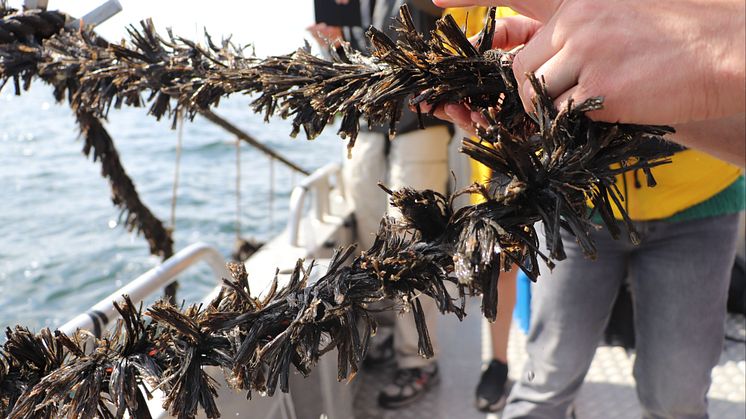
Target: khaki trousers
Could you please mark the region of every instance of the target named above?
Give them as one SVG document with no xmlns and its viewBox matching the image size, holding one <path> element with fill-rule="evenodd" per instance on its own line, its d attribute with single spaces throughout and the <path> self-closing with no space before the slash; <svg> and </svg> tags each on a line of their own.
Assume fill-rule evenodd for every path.
<svg viewBox="0 0 746 419">
<path fill-rule="evenodd" d="M 361 132 L 352 151 L 352 157 L 344 161 L 345 195 L 355 208 L 358 241 L 362 250 L 371 247 L 381 219 L 386 212 L 396 216 L 393 209 L 388 207 L 388 197 L 376 184 L 382 182 L 391 189 L 395 189 L 407 186 L 417 189 L 431 189 L 445 194 L 449 176 L 448 165 L 448 144 L 451 137 L 448 129 L 443 126 L 419 130 L 399 135 L 391 142 L 388 156 L 385 155 L 385 137 L 382 133 Z M 408 313 L 397 315 L 392 312 L 386 312 L 378 319 L 382 324 L 393 323 L 394 347 L 399 368 L 418 368 L 433 362 L 434 358 L 428 360 L 418 354 L 418 336 L 412 315 Z M 439 314 L 433 300 L 426 297 L 420 299 L 436 355 L 438 351 L 437 343 L 436 320 Z"/>
</svg>

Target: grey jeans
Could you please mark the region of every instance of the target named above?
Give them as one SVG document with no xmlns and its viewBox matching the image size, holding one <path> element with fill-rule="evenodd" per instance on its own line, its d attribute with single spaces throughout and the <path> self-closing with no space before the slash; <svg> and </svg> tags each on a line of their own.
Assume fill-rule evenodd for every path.
<svg viewBox="0 0 746 419">
<path fill-rule="evenodd" d="M 633 372 L 637 385 L 637 392 L 645 418 L 707 418 L 707 393 L 711 380 L 711 370 L 718 362 L 723 346 L 726 296 L 735 253 L 738 214 L 691 221 L 675 222 L 656 221 L 635 223 L 643 241 L 638 247 L 623 239 L 615 242 L 605 230 L 594 233 L 599 255 L 596 261 L 587 260 L 572 237 L 564 236 L 568 259 L 558 263 L 551 273 L 545 267 L 533 292 L 531 325 L 527 345 L 528 360 L 520 379 L 512 391 L 502 418 L 564 418 L 582 384 L 609 318 L 612 305 L 623 281 L 629 279 L 633 299 L 636 340 L 636 358 Z"/>
</svg>

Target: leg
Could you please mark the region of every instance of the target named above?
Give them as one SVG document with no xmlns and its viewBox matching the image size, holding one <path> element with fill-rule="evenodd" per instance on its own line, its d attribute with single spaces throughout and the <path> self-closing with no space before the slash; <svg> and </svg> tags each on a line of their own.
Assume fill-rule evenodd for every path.
<svg viewBox="0 0 746 419">
<path fill-rule="evenodd" d="M 387 194 L 377 186 L 378 182 L 385 180 L 387 166 L 386 157 L 384 152 L 387 140 L 383 134 L 366 131 L 361 131 L 357 137 L 356 144 L 349 159 L 345 147 L 343 161 L 344 193 L 346 198 L 354 208 L 356 225 L 355 234 L 359 246 L 358 251 L 365 250 L 372 246 L 381 219 L 385 214 L 387 206 Z M 382 311 L 375 316 L 379 326 L 377 335 L 373 339 L 365 360 L 365 366 L 372 367 L 387 362 L 393 358 L 393 351 L 391 343 L 391 338 L 395 321 L 395 314 L 388 311 Z M 383 302 L 373 308 L 383 308 L 388 302 Z"/>
<path fill-rule="evenodd" d="M 387 195 L 377 186 L 378 181 L 385 181 L 386 163 L 384 152 L 386 139 L 383 134 L 371 132 L 360 131 L 350 159 L 346 158 L 346 148 L 343 163 L 344 189 L 345 196 L 355 208 L 356 232 L 361 251 L 372 246 L 380 221 L 386 210 Z"/>
<path fill-rule="evenodd" d="M 447 147 L 450 137 L 447 127 L 434 127 L 424 130 L 418 130 L 398 136 L 392 141 L 389 158 L 389 173 L 388 186 L 393 189 L 408 186 L 417 189 L 431 189 L 444 194 L 448 178 Z M 397 318 L 394 328 L 394 342 L 395 356 L 398 367 L 393 383 L 385 387 L 379 395 L 378 401 L 381 406 L 387 408 L 397 408 L 418 399 L 428 389 L 439 381 L 437 366 L 434 358 L 426 359 L 418 353 L 418 335 L 412 315 L 408 313 Z M 436 320 L 439 314 L 434 300 L 423 296 L 420 301 L 435 353 L 437 354 L 437 340 Z M 397 212 L 390 208 L 390 213 L 396 217 Z"/>
<path fill-rule="evenodd" d="M 611 308 L 621 283 L 626 274 L 626 255 L 627 243 L 613 240 L 605 230 L 594 233 L 599 258 L 595 261 L 587 260 L 574 239 L 563 233 L 567 259 L 558 263 L 552 272 L 543 269 L 542 275 L 533 289 L 531 325 L 527 343 L 528 360 L 520 379 L 511 392 L 502 418 L 564 418 L 583 381 L 609 318 Z"/>
<path fill-rule="evenodd" d="M 423 130 L 418 130 L 397 136 L 392 142 L 389 157 L 389 187 L 394 189 L 406 186 L 418 189 L 430 189 L 444 193 L 448 179 L 448 165 L 447 148 L 451 136 L 446 127 L 434 127 Z M 394 340 L 397 362 L 400 368 L 419 368 L 429 364 L 433 361 L 424 358 L 418 354 L 418 336 L 412 314 L 406 314 L 397 318 L 395 329 Z M 436 303 L 431 299 L 427 298 L 420 298 L 433 345 L 437 354 L 437 335 L 435 326 L 438 314 Z"/>
<path fill-rule="evenodd" d="M 348 160 L 347 155 L 347 149 L 344 150 L 345 156 L 343 160 L 342 173 L 345 180 L 344 185 L 345 195 L 355 209 L 356 234 L 361 251 L 371 247 L 381 219 L 386 212 L 386 194 L 378 186 L 378 182 L 386 180 L 386 157 L 384 153 L 386 146 L 386 137 L 382 134 L 375 132 L 361 131 L 358 135 L 352 154 Z"/>
<path fill-rule="evenodd" d="M 646 418 L 707 418 L 706 396 L 711 380 L 711 370 L 719 360 L 723 345 L 727 292 L 734 257 L 737 232 L 737 214 L 706 219 L 674 223 L 656 222 L 646 223 L 647 233 L 639 250 L 635 251 L 631 261 L 631 281 L 634 305 L 637 355 L 634 367 L 638 393 Z"/>
<path fill-rule="evenodd" d="M 493 358 L 505 364 L 508 363 L 507 355 L 508 341 L 511 324 L 516 301 L 516 278 L 519 268 L 515 267 L 509 272 L 501 272 L 498 284 L 498 308 L 496 321 L 490 325 L 490 333 L 491 337 Z"/>
<path fill-rule="evenodd" d="M 490 335 L 492 350 L 492 359 L 482 373 L 476 391 L 476 403 L 478 410 L 486 412 L 494 412 L 504 407 L 506 399 L 506 388 L 508 372 L 508 365 L 507 354 L 509 334 L 516 300 L 516 279 L 518 268 L 514 266 L 510 272 L 500 272 L 498 284 L 498 300 L 496 320 L 490 326 Z"/>
</svg>

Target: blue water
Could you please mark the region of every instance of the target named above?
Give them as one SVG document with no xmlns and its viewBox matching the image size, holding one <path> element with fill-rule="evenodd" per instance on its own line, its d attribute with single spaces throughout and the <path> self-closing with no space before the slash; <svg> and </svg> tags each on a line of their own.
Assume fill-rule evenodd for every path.
<svg viewBox="0 0 746 419">
<path fill-rule="evenodd" d="M 8 86 L 0 95 L 0 328 L 19 323 L 37 329 L 43 326 L 58 326 L 159 262 L 158 258 L 150 256 L 144 239 L 126 231 L 118 222 L 119 210 L 111 204 L 108 182 L 100 176 L 100 164 L 84 157 L 73 116 L 67 106 L 55 104 L 50 89 L 38 82 L 24 96 L 16 97 Z M 185 122 L 174 238 L 176 251 L 197 240 L 215 245 L 227 257 L 231 252 L 235 236 L 235 143 L 230 134 L 198 117 L 193 123 Z M 115 142 L 126 170 L 133 179 L 142 200 L 160 219 L 169 222 L 177 138 L 169 121 L 157 122 L 142 109 L 129 108 L 111 112 L 107 127 Z M 270 166 L 268 157 L 247 146 L 241 148 L 241 221 L 243 236 L 266 240 L 282 230 L 292 183 L 300 179 L 279 163 L 274 163 L 275 187 L 270 200 Z M 290 124 L 279 119 L 268 124 L 248 110 L 249 97 L 235 97 L 223 102 L 216 112 L 306 169 L 315 169 L 328 162 L 341 160 L 343 143 L 331 129 L 315 141 L 289 138 Z M 196 299 L 213 287 L 207 267 L 198 266 L 183 274 L 179 298 Z M 270 216 L 270 201 L 275 209 Z"/>
</svg>

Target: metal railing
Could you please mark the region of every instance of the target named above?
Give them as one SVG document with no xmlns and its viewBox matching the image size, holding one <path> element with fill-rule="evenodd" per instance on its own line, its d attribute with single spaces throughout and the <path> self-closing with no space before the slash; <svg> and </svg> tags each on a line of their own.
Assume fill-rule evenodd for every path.
<svg viewBox="0 0 746 419">
<path fill-rule="evenodd" d="M 63 325 L 58 329 L 69 335 L 80 329 L 87 329 L 100 338 L 109 323 L 119 318 L 119 314 L 112 303 L 123 301 L 122 295 L 128 295 L 136 305 L 152 294 L 159 292 L 165 286 L 175 281 L 179 274 L 196 263 L 205 262 L 209 265 L 216 279 L 230 277 L 223 257 L 215 248 L 204 243 L 195 243 L 181 250 L 159 265 L 146 272 Z M 322 222 L 328 222 L 339 218 L 332 213 L 331 191 L 334 187 L 342 189 L 341 164 L 329 164 L 315 171 L 300 182 L 291 193 L 288 218 L 287 231 L 291 246 L 298 247 L 301 222 L 305 214 L 305 203 L 310 192 L 312 200 L 310 219 Z M 269 418 L 296 419 L 296 408 L 291 393 L 279 393 L 265 410 L 251 411 L 256 417 Z M 161 408 L 163 393 L 156 389 L 150 389 L 156 396 L 148 402 L 148 408 L 155 419 L 171 417 Z M 328 412 L 336 412 L 333 402 L 335 395 L 334 389 L 327 384 L 323 384 L 324 406 Z M 321 371 L 322 382 L 336 382 L 334 365 L 330 364 L 330 371 Z M 209 301 L 220 291 L 217 285 L 202 301 Z M 242 412 L 253 407 L 241 407 Z M 340 417 L 349 416 L 342 413 Z M 341 412 L 348 412 L 342 408 Z"/>
<path fill-rule="evenodd" d="M 309 193 L 313 193 L 312 212 L 313 219 L 323 222 L 331 215 L 330 192 L 332 188 L 332 184 L 331 180 L 335 178 L 337 183 L 336 187 L 342 190 L 341 164 L 332 163 L 324 166 L 314 172 L 293 189 L 290 198 L 287 229 L 289 245 L 295 247 L 299 247 L 299 240 L 301 220 L 303 215 L 306 198 Z"/>
<path fill-rule="evenodd" d="M 90 330 L 95 336 L 100 336 L 108 324 L 120 316 L 112 304 L 116 301 L 122 301 L 122 295 L 128 295 L 134 303 L 138 303 L 174 281 L 179 274 L 189 267 L 201 261 L 208 263 L 217 279 L 231 277 L 225 266 L 225 260 L 218 250 L 207 244 L 199 242 L 190 245 L 175 254 L 160 265 L 156 266 L 100 301 L 84 313 L 80 314 L 60 327 L 61 331 L 69 334 L 79 329 Z M 290 199 L 287 229 L 290 246 L 298 247 L 301 223 L 304 213 L 304 206 L 307 196 L 312 192 L 312 218 L 321 222 L 327 221 L 333 216 L 331 212 L 330 192 L 332 188 L 332 179 L 336 180 L 336 187 L 342 190 L 341 164 L 328 164 L 314 172 L 293 189 Z"/>
<path fill-rule="evenodd" d="M 123 10 L 122 6 L 118 0 L 108 0 L 92 10 L 79 19 L 72 19 L 67 22 L 66 26 L 76 29 L 79 29 L 81 23 L 89 27 L 94 27 L 99 25 L 109 19 Z M 48 0 L 24 0 L 24 8 L 28 10 L 31 9 L 39 9 L 46 10 L 48 5 Z"/>
<path fill-rule="evenodd" d="M 161 264 L 151 269 L 105 298 L 100 301 L 84 313 L 80 314 L 60 327 L 59 329 L 67 334 L 73 333 L 78 329 L 85 329 L 90 331 L 99 338 L 109 322 L 119 318 L 119 314 L 114 307 L 113 302 L 122 301 L 122 295 L 128 295 L 135 305 L 155 292 L 160 292 L 163 287 L 175 281 L 180 273 L 196 263 L 203 261 L 209 265 L 218 281 L 222 278 L 230 278 L 223 256 L 213 247 L 205 243 L 200 242 L 189 245 Z"/>
</svg>

